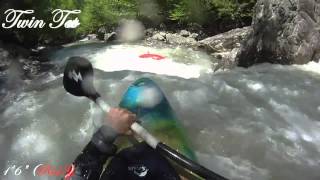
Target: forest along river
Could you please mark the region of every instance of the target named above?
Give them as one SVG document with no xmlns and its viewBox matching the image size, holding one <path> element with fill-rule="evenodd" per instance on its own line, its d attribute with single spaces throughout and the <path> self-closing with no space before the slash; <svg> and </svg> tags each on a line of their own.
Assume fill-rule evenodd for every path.
<svg viewBox="0 0 320 180">
<path fill-rule="evenodd" d="M 231 179 L 248 180 L 282 180 L 286 179 L 297 180 L 315 180 L 320 178 L 319 170 L 320 164 L 320 64 L 314 63 L 298 66 L 287 66 L 263 64 L 247 69 L 237 68 L 231 71 L 213 73 L 211 57 L 204 53 L 182 48 L 155 48 L 138 45 L 115 45 L 109 46 L 98 44 L 90 44 L 68 47 L 54 53 L 51 58 L 58 63 L 65 63 L 68 57 L 76 55 L 89 58 L 96 70 L 95 79 L 95 86 L 109 104 L 116 107 L 127 87 L 138 78 L 149 77 L 159 84 L 186 129 L 189 138 L 201 164 Z M 62 165 L 70 163 L 87 143 L 101 119 L 101 112 L 88 99 L 75 97 L 66 93 L 62 86 L 61 76 L 51 77 L 47 81 L 56 81 L 55 85 L 31 91 L 21 92 L 16 100 L 10 103 L 0 116 L 0 142 L 1 172 L 11 165 L 27 165 L 34 166 L 40 163 L 55 165 Z M 56 177 L 34 177 L 30 171 L 25 171 L 16 177 L 13 173 L 1 174 L 0 179 L 9 180 L 32 179 L 56 179 Z M 164 55 L 165 59 L 160 61 L 151 59 L 140 59 L 139 55 L 144 53 L 154 53 Z"/>
</svg>

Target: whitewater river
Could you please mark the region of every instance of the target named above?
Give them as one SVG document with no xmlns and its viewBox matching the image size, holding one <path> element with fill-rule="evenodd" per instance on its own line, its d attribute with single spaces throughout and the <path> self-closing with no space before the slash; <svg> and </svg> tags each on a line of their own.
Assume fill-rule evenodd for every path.
<svg viewBox="0 0 320 180">
<path fill-rule="evenodd" d="M 209 56 L 204 53 L 182 48 L 159 48 L 136 45 L 118 45 L 108 46 L 100 44 L 92 44 L 65 48 L 54 53 L 51 58 L 57 63 L 64 64 L 67 58 L 74 55 L 88 57 L 95 68 L 95 86 L 109 104 L 116 107 L 129 84 L 141 77 L 149 77 L 159 84 L 165 93 L 177 115 L 185 127 L 189 138 L 201 164 L 231 179 L 238 180 L 320 180 L 320 64 L 312 63 L 302 66 L 285 66 L 264 64 L 247 69 L 237 68 L 231 71 L 213 73 L 212 69 L 213 63 Z M 11 101 L 0 115 L 0 161 L 0 180 L 60 179 L 56 177 L 33 177 L 32 168 L 39 164 L 49 164 L 59 166 L 70 163 L 89 140 L 101 118 L 101 112 L 88 100 L 84 98 L 78 98 L 66 93 L 62 86 L 61 77 L 51 75 L 44 81 L 48 81 L 47 86 L 35 87 L 23 92 L 19 93 L 16 99 Z M 147 52 L 160 54 L 166 57 L 164 60 L 142 59 L 138 56 Z M 14 165 L 23 167 L 20 175 L 14 175 L 14 171 L 5 172 L 7 168 Z"/>
</svg>

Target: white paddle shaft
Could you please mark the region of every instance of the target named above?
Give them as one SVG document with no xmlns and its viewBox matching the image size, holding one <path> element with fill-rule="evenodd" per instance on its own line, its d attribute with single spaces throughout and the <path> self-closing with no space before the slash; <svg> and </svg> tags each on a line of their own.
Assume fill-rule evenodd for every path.
<svg viewBox="0 0 320 180">
<path fill-rule="evenodd" d="M 159 140 L 152 135 L 145 129 L 139 124 L 135 122 L 131 126 L 132 131 L 142 138 L 148 145 L 155 149 L 156 149 L 157 146 L 159 142 Z M 111 107 L 101 98 L 97 98 L 96 101 L 97 105 L 104 111 L 108 113 L 110 111 Z"/>
<path fill-rule="evenodd" d="M 97 98 L 95 102 L 96 102 L 96 103 L 104 112 L 108 113 L 109 112 L 111 108 L 103 99 L 99 97 L 100 98 Z"/>
</svg>

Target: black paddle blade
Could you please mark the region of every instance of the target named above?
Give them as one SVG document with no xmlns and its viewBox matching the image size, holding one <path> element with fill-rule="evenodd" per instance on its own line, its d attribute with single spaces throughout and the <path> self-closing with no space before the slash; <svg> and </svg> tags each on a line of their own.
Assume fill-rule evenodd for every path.
<svg viewBox="0 0 320 180">
<path fill-rule="evenodd" d="M 67 63 L 64 71 L 63 82 L 64 87 L 66 91 L 73 95 L 78 96 L 84 96 L 89 98 L 95 101 L 100 96 L 96 91 L 93 85 L 93 69 L 92 65 L 86 58 L 80 57 L 70 57 Z"/>
</svg>

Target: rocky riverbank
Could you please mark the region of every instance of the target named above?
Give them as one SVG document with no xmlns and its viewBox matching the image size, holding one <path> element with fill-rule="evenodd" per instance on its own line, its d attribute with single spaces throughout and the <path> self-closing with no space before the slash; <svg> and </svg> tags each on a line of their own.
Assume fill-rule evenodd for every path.
<svg viewBox="0 0 320 180">
<path fill-rule="evenodd" d="M 2 97 L 6 94 L 7 90 L 17 90 L 24 87 L 26 85 L 31 81 L 42 77 L 49 74 L 49 72 L 55 72 L 58 68 L 58 66 L 51 62 L 42 54 L 38 50 L 26 49 L 21 46 L 14 44 L 7 43 L 5 44 L 0 41 L 0 97 Z"/>
<path fill-rule="evenodd" d="M 240 44 L 247 36 L 253 29 L 250 27 L 242 27 L 244 28 L 239 28 L 231 30 L 227 32 L 216 35 L 211 37 L 207 37 L 204 33 L 191 32 L 186 30 L 180 30 L 175 33 L 163 31 L 154 31 L 144 40 L 148 42 L 155 44 L 154 40 L 155 41 L 160 41 L 167 44 L 175 46 L 183 46 L 190 47 L 197 50 L 203 50 L 207 52 L 213 56 L 217 61 L 218 65 L 215 70 L 222 68 L 223 69 L 230 69 L 236 66 L 237 64 L 235 60 L 237 54 L 240 48 Z"/>
<path fill-rule="evenodd" d="M 319 61 L 320 55 L 320 33 L 319 29 L 320 15 L 320 2 L 316 0 L 288 0 L 284 1 L 272 0 L 258 0 L 257 5 L 256 3 L 252 27 L 253 30 L 248 37 L 244 40 L 239 53 L 237 56 L 237 61 L 239 66 L 248 67 L 258 63 L 264 63 L 264 62 L 280 64 L 304 64 L 313 61 Z"/>
<path fill-rule="evenodd" d="M 196 48 L 204 49 L 212 55 L 218 60 L 219 64 L 215 69 L 224 68 L 231 68 L 236 66 L 247 67 L 261 63 L 271 63 L 288 65 L 295 64 L 305 64 L 311 61 L 319 62 L 320 54 L 320 32 L 319 28 L 320 16 L 320 2 L 313 0 L 280 1 L 272 0 L 259 0 L 255 6 L 255 11 L 252 25 L 249 27 L 239 28 L 210 37 L 204 38 L 195 32 L 190 32 L 182 30 L 175 33 L 163 31 L 153 31 L 148 39 L 160 41 L 169 44 L 181 45 Z"/>
</svg>

